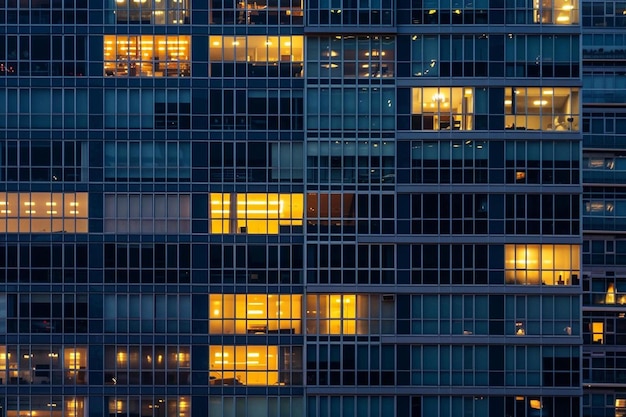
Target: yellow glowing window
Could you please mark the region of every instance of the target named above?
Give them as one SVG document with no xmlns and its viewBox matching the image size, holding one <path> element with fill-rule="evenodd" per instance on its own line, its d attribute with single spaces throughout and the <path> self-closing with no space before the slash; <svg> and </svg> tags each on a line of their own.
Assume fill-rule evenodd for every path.
<svg viewBox="0 0 626 417">
<path fill-rule="evenodd" d="M 153 77 L 176 76 L 190 76 L 190 36 L 154 36 L 150 35 L 136 36 L 104 35 L 104 71 L 106 76 L 142 76 Z"/>
<path fill-rule="evenodd" d="M 303 61 L 303 36 L 270 36 L 252 35 L 250 36 L 211 36 L 209 40 L 209 45 L 210 61 L 262 62 L 299 62 Z"/>
<path fill-rule="evenodd" d="M 15 233 L 57 233 L 61 232 L 72 233 L 87 233 L 88 211 L 88 193 L 48 193 L 38 192 L 36 193 L 0 193 L 0 232 Z"/>
<path fill-rule="evenodd" d="M 415 115 L 414 120 L 413 130 L 473 130 L 474 97 L 474 89 L 466 87 L 445 88 L 441 87 L 421 87 L 412 89 L 412 114 Z"/>
<path fill-rule="evenodd" d="M 369 316 L 368 307 L 367 296 L 359 296 L 352 294 L 335 294 L 331 295 L 307 295 L 306 311 L 307 315 L 307 333 L 330 334 L 362 334 L 367 332 L 367 324 Z"/>
<path fill-rule="evenodd" d="M 277 346 L 209 346 L 210 385 L 275 385 L 279 383 L 278 360 L 278 353 L 279 351 Z"/>
<path fill-rule="evenodd" d="M 210 323 L 209 332 L 213 334 L 301 334 L 301 314 L 302 308 L 301 303 L 302 295 L 248 294 L 211 294 L 209 298 L 209 313 Z"/>
<path fill-rule="evenodd" d="M 302 225 L 303 209 L 303 194 L 284 194 L 258 193 L 234 194 L 210 193 L 210 233 L 238 233 L 261 234 L 278 234 L 280 226 L 291 226 Z"/>
<path fill-rule="evenodd" d="M 580 271 L 580 245 L 552 245 L 546 244 L 544 245 L 505 245 L 505 274 L 506 282 L 511 284 L 552 285 L 568 285 L 577 284 Z"/>
<path fill-rule="evenodd" d="M 566 25 L 578 23 L 579 19 L 578 12 L 578 1 L 574 0 L 542 0 L 542 2 L 536 1 L 534 3 L 534 22 L 536 23 L 553 24 Z"/>
<path fill-rule="evenodd" d="M 210 229 L 211 233 L 230 233 L 230 194 L 214 193 L 210 193 L 210 200 L 209 214 L 210 218 Z"/>
<path fill-rule="evenodd" d="M 603 344 L 604 334 L 604 323 L 602 322 L 592 322 L 591 325 L 592 339 L 592 343 Z"/>
</svg>

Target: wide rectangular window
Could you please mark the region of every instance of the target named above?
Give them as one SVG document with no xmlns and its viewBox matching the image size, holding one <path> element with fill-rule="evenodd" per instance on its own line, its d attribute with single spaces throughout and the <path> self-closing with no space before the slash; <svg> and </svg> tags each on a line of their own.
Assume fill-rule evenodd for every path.
<svg viewBox="0 0 626 417">
<path fill-rule="evenodd" d="M 183 345 L 159 345 L 155 346 L 147 345 L 124 345 L 105 345 L 104 350 L 104 384 L 109 385 L 136 385 L 140 384 L 153 385 L 164 385 L 168 384 L 175 385 L 188 385 L 190 381 L 190 347 Z"/>
<path fill-rule="evenodd" d="M 39 416 L 78 417 L 85 417 L 86 401 L 84 397 L 78 397 L 54 395 L 24 395 L 20 396 L 7 396 L 5 412 L 6 417 Z"/>
<path fill-rule="evenodd" d="M 132 76 L 155 77 L 184 77 L 190 75 L 190 62 L 191 36 L 158 36 L 146 35 L 138 36 L 104 35 L 104 75 L 109 76 Z"/>
<path fill-rule="evenodd" d="M 355 204 L 355 194 L 325 193 L 309 193 L 307 196 L 307 212 L 308 224 L 314 226 L 320 225 L 323 226 L 353 226 L 355 222 L 356 209 Z"/>
<path fill-rule="evenodd" d="M 302 225 L 303 211 L 303 194 L 295 194 L 253 193 L 237 194 L 210 193 L 210 233 L 238 233 L 261 234 L 278 234 L 281 226 L 297 226 Z"/>
<path fill-rule="evenodd" d="M 452 87 L 454 88 L 428 87 L 412 89 L 412 130 L 474 130 L 474 88 Z"/>
<path fill-rule="evenodd" d="M 223 76 L 227 77 L 242 76 L 247 73 L 248 77 L 303 77 L 303 36 L 271 36 L 251 35 L 249 36 L 210 36 L 209 45 L 210 76 Z M 233 63 L 241 63 L 242 65 L 233 66 Z"/>
<path fill-rule="evenodd" d="M 190 12 L 189 7 L 189 0 L 108 0 L 111 9 L 113 9 L 116 23 L 124 23 L 133 25 L 142 24 L 164 25 L 165 24 L 188 24 Z"/>
<path fill-rule="evenodd" d="M 242 294 L 210 294 L 209 298 L 210 306 L 209 316 L 210 320 L 209 334 L 301 334 L 301 316 L 302 312 L 301 301 L 302 295 Z"/>
<path fill-rule="evenodd" d="M 34 192 L 32 193 L 0 193 L 0 232 L 11 233 L 88 233 L 88 193 L 62 193 Z"/>
<path fill-rule="evenodd" d="M 155 142 L 149 141 L 133 142 L 123 141 L 115 142 L 105 142 L 104 163 L 106 180 L 129 181 L 149 180 L 162 181 L 180 181 L 189 180 L 191 175 L 191 147 L 189 142 L 176 141 L 168 142 Z"/>
<path fill-rule="evenodd" d="M 87 348 L 83 346 L 63 348 L 59 346 L 31 346 L 27 348 L 18 348 L 14 346 L 0 346 L 0 384 L 49 384 L 83 385 L 87 383 Z"/>
<path fill-rule="evenodd" d="M 578 88 L 528 87 L 511 87 L 505 89 L 505 121 L 506 129 L 517 130 L 579 131 L 579 115 L 580 106 Z"/>
<path fill-rule="evenodd" d="M 186 194 L 105 194 L 104 199 L 104 233 L 157 234 L 170 234 L 187 233 L 190 229 L 190 195 Z"/>
<path fill-rule="evenodd" d="M 302 383 L 302 347 L 259 346 L 251 345 L 229 346 L 210 345 L 209 350 L 209 384 L 222 386 L 233 385 L 289 385 Z"/>
<path fill-rule="evenodd" d="M 514 244 L 505 245 L 505 278 L 507 284 L 546 285 L 578 285 L 580 270 L 580 245 L 566 245 L 536 244 L 532 245 Z"/>
<path fill-rule="evenodd" d="M 534 23 L 556 24 L 563 25 L 576 24 L 579 20 L 578 1 L 574 0 L 542 0 L 540 3 L 538 0 L 533 2 Z"/>
<path fill-rule="evenodd" d="M 306 334 L 313 335 L 342 334 L 346 335 L 363 334 L 390 334 L 395 332 L 395 312 L 396 304 L 394 295 L 362 294 L 308 294 L 306 298 Z"/>
</svg>

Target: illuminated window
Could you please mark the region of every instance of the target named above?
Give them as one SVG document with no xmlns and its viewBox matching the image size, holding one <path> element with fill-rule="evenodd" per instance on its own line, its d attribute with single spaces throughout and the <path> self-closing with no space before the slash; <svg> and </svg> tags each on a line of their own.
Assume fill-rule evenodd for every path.
<svg viewBox="0 0 626 417">
<path fill-rule="evenodd" d="M 307 334 L 367 334 L 379 332 L 377 324 L 380 312 L 379 297 L 374 295 L 371 301 L 369 295 L 341 294 L 332 295 L 306 295 Z M 377 319 L 370 322 L 370 314 Z"/>
<path fill-rule="evenodd" d="M 604 323 L 602 322 L 594 322 L 590 323 L 590 328 L 592 335 L 592 342 L 596 344 L 603 344 L 604 342 Z"/>
<path fill-rule="evenodd" d="M 516 130 L 572 131 L 579 131 L 579 90 L 574 88 L 554 87 L 515 87 L 505 89 L 505 129 Z"/>
<path fill-rule="evenodd" d="M 474 102 L 474 88 L 465 88 L 461 87 L 451 88 L 430 87 L 426 88 L 412 88 L 412 130 L 470 130 L 474 129 L 473 124 Z"/>
<path fill-rule="evenodd" d="M 190 75 L 190 36 L 155 36 L 149 35 L 133 36 L 104 35 L 104 73 L 108 76 L 133 76 L 156 77 L 182 77 Z"/>
<path fill-rule="evenodd" d="M 302 226 L 303 208 L 303 194 L 285 194 L 259 193 L 233 194 L 211 193 L 209 213 L 210 221 L 210 233 L 278 234 L 280 226 Z"/>
<path fill-rule="evenodd" d="M 578 23 L 579 19 L 578 14 L 578 1 L 574 0 L 533 0 L 534 18 L 534 23 L 541 23 L 565 25 Z"/>
<path fill-rule="evenodd" d="M 6 346 L 0 346 L 0 384 L 6 384 L 8 380 L 7 378 L 8 374 L 7 375 L 8 365 L 8 357 L 7 350 Z"/>
<path fill-rule="evenodd" d="M 50 193 L 38 192 L 36 193 L 0 193 L 0 232 L 13 233 L 88 233 L 88 193 Z"/>
<path fill-rule="evenodd" d="M 209 316 L 210 320 L 209 333 L 215 334 L 301 334 L 301 295 L 293 295 L 239 294 L 235 295 L 231 294 L 210 294 L 209 299 Z"/>
<path fill-rule="evenodd" d="M 229 61 L 258 63 L 277 62 L 303 62 L 303 36 L 297 36 L 210 36 L 210 61 Z"/>
<path fill-rule="evenodd" d="M 115 10 L 116 23 L 139 24 L 152 24 L 156 25 L 171 24 L 189 24 L 189 0 L 175 0 L 171 1 L 155 0 L 109 0 Z"/>
<path fill-rule="evenodd" d="M 505 274 L 506 282 L 510 284 L 549 285 L 577 285 L 580 271 L 580 247 L 576 245 L 545 245 L 505 245 Z"/>
<path fill-rule="evenodd" d="M 249 346 L 209 346 L 209 353 L 210 379 L 210 385 L 277 385 L 281 382 L 279 379 L 279 360 L 278 355 L 280 349 L 276 346 Z"/>
<path fill-rule="evenodd" d="M 83 397 L 78 397 L 47 395 L 34 395 L 32 396 L 26 396 L 18 401 L 8 401 L 6 404 L 6 417 L 35 417 L 39 416 L 62 417 L 83 417 L 85 414 L 85 401 Z"/>
<path fill-rule="evenodd" d="M 259 25 L 294 24 L 302 24 L 303 12 L 302 0 L 280 0 L 241 0 L 237 2 L 237 10 L 233 22 L 229 13 L 227 17 L 218 12 L 211 13 L 212 23 L 230 23 Z"/>
<path fill-rule="evenodd" d="M 87 384 L 87 348 L 66 348 L 64 351 L 64 370 L 66 383 L 79 384 Z"/>
</svg>

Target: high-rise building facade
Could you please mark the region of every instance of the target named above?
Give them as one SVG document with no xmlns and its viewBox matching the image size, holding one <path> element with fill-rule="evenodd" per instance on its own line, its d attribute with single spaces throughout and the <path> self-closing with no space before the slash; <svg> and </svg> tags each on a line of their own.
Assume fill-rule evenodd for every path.
<svg viewBox="0 0 626 417">
<path fill-rule="evenodd" d="M 0 0 L 0 326 L 0 417 L 181 417 L 576 416 L 582 413 L 581 220 L 581 27 L 577 0 L 488 1 L 376 0 Z"/>
<path fill-rule="evenodd" d="M 626 226 L 621 208 L 626 204 L 625 184 L 626 174 L 626 64 L 626 5 L 620 2 L 607 2 L 585 1 L 582 6 L 583 39 L 582 43 L 583 73 L 583 206 L 583 228 L 584 232 L 583 251 L 583 382 L 585 390 L 583 401 L 584 416 L 626 416 L 626 242 L 625 238 Z"/>
</svg>

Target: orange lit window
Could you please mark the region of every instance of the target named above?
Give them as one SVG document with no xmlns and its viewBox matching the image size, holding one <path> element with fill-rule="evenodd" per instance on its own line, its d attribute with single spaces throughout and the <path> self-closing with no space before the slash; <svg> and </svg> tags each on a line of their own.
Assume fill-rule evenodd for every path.
<svg viewBox="0 0 626 417">
<path fill-rule="evenodd" d="M 278 362 L 278 346 L 209 346 L 210 385 L 275 385 L 279 384 Z"/>
<path fill-rule="evenodd" d="M 307 328 L 307 333 L 312 334 L 364 334 L 369 333 L 369 310 L 370 304 L 368 295 L 341 294 L 325 295 L 318 295 L 308 294 L 306 300 Z"/>
<path fill-rule="evenodd" d="M 551 285 L 568 285 L 577 284 L 580 271 L 580 245 L 553 245 L 545 244 L 543 245 L 505 245 L 505 274 L 506 282 L 510 284 Z"/>
<path fill-rule="evenodd" d="M 303 61 L 303 36 L 268 36 L 252 35 L 250 36 L 211 36 L 209 41 L 210 45 L 210 61 L 264 62 L 299 62 Z"/>
<path fill-rule="evenodd" d="M 209 298 L 209 314 L 210 322 L 209 333 L 214 334 L 301 334 L 301 295 L 233 294 L 211 294 Z"/>
<path fill-rule="evenodd" d="M 190 36 L 154 36 L 150 35 L 136 36 L 104 35 L 104 72 L 106 76 L 134 76 L 157 77 L 182 77 L 190 75 Z"/>
<path fill-rule="evenodd" d="M 0 232 L 13 233 L 57 233 L 61 232 L 72 233 L 88 233 L 88 200 L 87 193 L 49 193 L 37 192 L 35 193 L 0 193 Z"/>
<path fill-rule="evenodd" d="M 217 233 L 278 234 L 280 226 L 291 226 L 302 225 L 303 209 L 303 194 L 273 194 L 259 193 L 233 194 L 211 193 L 209 213 L 210 217 L 210 233 Z"/>
<path fill-rule="evenodd" d="M 592 342 L 596 344 L 603 344 L 604 340 L 604 323 L 602 322 L 592 322 L 590 326 L 591 328 L 592 338 Z"/>
</svg>

